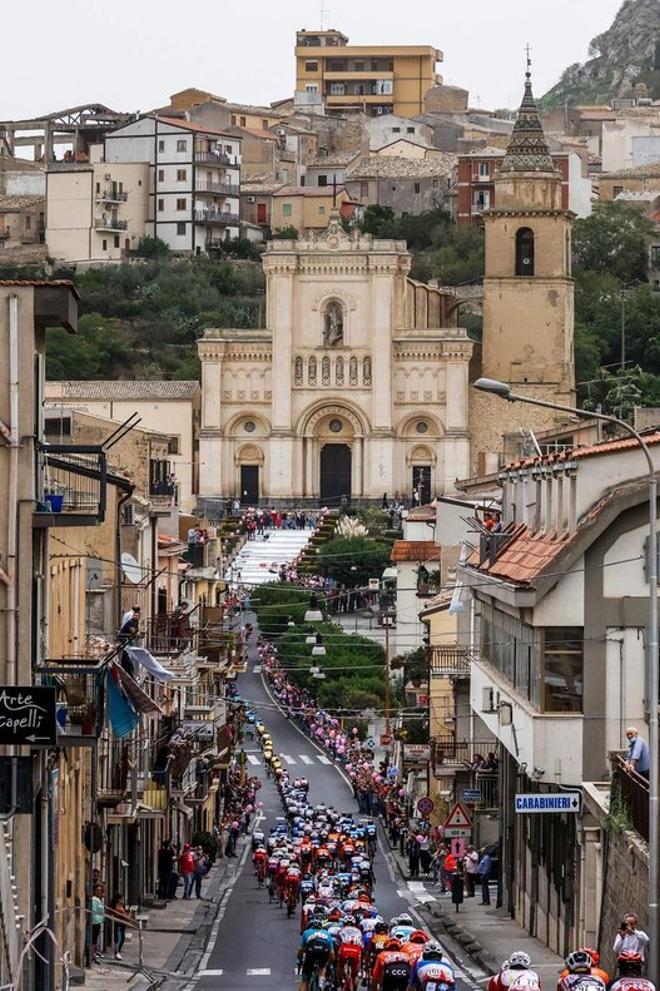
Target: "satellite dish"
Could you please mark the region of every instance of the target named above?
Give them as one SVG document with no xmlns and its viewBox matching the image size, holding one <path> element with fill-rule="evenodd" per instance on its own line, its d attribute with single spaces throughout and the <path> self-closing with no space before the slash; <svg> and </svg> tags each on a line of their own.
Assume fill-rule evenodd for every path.
<svg viewBox="0 0 660 991">
<path fill-rule="evenodd" d="M 138 584 L 142 581 L 143 573 L 143 569 L 133 555 L 127 552 L 121 553 L 121 566 L 125 578 L 134 584 Z"/>
</svg>

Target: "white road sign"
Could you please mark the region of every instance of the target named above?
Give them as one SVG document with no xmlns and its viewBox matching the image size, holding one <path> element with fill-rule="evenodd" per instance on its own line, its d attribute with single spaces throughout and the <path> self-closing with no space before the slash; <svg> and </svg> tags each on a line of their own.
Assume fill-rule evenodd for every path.
<svg viewBox="0 0 660 991">
<path fill-rule="evenodd" d="M 579 813 L 581 809 L 581 794 L 577 792 L 563 792 L 559 793 L 524 793 L 515 795 L 515 812 L 528 814 L 543 813 Z"/>
</svg>

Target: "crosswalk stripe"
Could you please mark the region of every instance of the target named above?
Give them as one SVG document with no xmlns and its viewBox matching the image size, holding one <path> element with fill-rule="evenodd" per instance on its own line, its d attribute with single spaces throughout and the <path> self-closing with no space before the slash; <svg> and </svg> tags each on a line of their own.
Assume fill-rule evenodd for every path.
<svg viewBox="0 0 660 991">
<path fill-rule="evenodd" d="M 254 665 L 253 668 L 253 673 L 256 674 L 260 674 L 262 669 L 261 665 Z"/>
<path fill-rule="evenodd" d="M 323 754 L 318 754 L 320 755 L 317 755 L 319 762 L 320 762 L 326 765 L 329 765 L 333 762 L 327 756 Z"/>
<path fill-rule="evenodd" d="M 312 758 L 305 754 L 300 754 L 299 756 L 302 762 L 307 765 L 311 765 L 313 762 Z"/>
<path fill-rule="evenodd" d="M 204 970 L 199 972 L 198 976 L 203 977 L 209 977 L 222 976 L 224 972 L 223 969 L 211 969 L 209 970 Z"/>
<path fill-rule="evenodd" d="M 282 756 L 284 761 L 288 764 L 296 764 L 297 762 L 293 757 L 289 755 L 283 754 Z"/>
<path fill-rule="evenodd" d="M 271 968 L 249 968 L 245 971 L 247 976 L 270 976 L 271 972 Z"/>
<path fill-rule="evenodd" d="M 246 754 L 248 760 L 251 764 L 256 765 L 260 765 L 260 761 L 259 761 L 258 757 L 252 754 Z"/>
</svg>

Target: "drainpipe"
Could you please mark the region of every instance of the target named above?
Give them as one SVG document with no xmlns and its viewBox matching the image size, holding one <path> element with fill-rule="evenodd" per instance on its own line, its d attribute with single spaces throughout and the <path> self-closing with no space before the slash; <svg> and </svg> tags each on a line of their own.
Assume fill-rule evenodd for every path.
<svg viewBox="0 0 660 991">
<path fill-rule="evenodd" d="M 18 484 L 19 428 L 18 349 L 19 296 L 11 295 L 8 300 L 9 310 L 9 384 L 10 416 L 8 446 L 9 452 L 6 561 L 4 569 L 9 579 L 6 585 L 6 654 L 5 683 L 11 685 L 17 683 L 16 658 L 16 571 Z"/>
</svg>

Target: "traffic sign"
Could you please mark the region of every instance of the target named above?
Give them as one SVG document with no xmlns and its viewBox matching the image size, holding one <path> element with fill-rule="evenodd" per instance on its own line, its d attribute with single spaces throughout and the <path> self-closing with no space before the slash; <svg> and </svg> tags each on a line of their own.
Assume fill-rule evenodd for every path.
<svg viewBox="0 0 660 991">
<path fill-rule="evenodd" d="M 549 793 L 523 793 L 515 795 L 515 812 L 529 814 L 548 813 L 552 814 L 561 813 L 579 813 L 581 809 L 581 793 L 575 791 L 571 792 Z"/>
<path fill-rule="evenodd" d="M 425 816 L 430 814 L 433 811 L 434 805 L 433 801 L 428 797 L 421 797 L 417 803 L 417 808 L 420 813 Z"/>
<path fill-rule="evenodd" d="M 0 745 L 29 745 L 37 747 L 55 745 L 57 734 L 56 711 L 56 690 L 54 686 L 15 686 L 0 686 Z"/>
<path fill-rule="evenodd" d="M 446 830 L 455 829 L 467 829 L 467 836 L 472 826 L 472 820 L 470 815 L 464 806 L 461 802 L 456 802 L 450 812 L 444 823 L 445 831 L 445 835 L 453 835 Z M 463 832 L 456 835 L 465 835 Z"/>
<path fill-rule="evenodd" d="M 471 827 L 445 827 L 443 830 L 443 838 L 465 838 L 471 836 Z"/>
<path fill-rule="evenodd" d="M 463 801 L 469 804 L 475 804 L 481 801 L 481 793 L 480 789 L 464 789 L 461 793 L 462 801 Z"/>
</svg>

